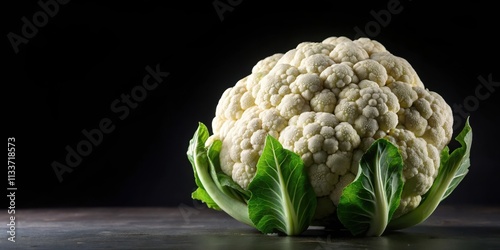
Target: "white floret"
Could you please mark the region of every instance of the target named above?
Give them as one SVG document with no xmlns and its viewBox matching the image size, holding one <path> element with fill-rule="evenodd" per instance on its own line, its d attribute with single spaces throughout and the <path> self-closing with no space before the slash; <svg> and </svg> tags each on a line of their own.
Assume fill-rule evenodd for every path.
<svg viewBox="0 0 500 250">
<path fill-rule="evenodd" d="M 335 110 L 335 115 L 341 120 L 353 124 L 358 133 L 362 137 L 374 137 L 376 134 L 380 136 L 385 134 L 391 129 L 395 128 L 398 123 L 398 118 L 397 113 L 400 108 L 397 98 L 387 87 L 379 87 L 377 83 L 369 80 L 363 80 L 357 85 L 352 84 L 349 88 L 344 89 L 340 94 L 340 100 Z"/>
<path fill-rule="evenodd" d="M 324 87 L 330 89 L 337 97 L 343 88 L 351 84 L 354 84 L 358 82 L 358 77 L 354 73 L 353 69 L 349 65 L 345 63 L 335 64 L 327 68 L 320 74 L 320 78 L 322 79 Z"/>
<path fill-rule="evenodd" d="M 338 181 L 339 176 L 332 173 L 328 167 L 324 164 L 314 164 L 308 167 L 308 172 L 309 178 L 316 195 L 320 197 L 329 195 L 332 191 L 334 189 L 335 185 Z"/>
<path fill-rule="evenodd" d="M 363 48 L 352 42 L 343 42 L 345 43 L 341 43 L 337 44 L 330 54 L 330 56 L 333 60 L 334 61 L 338 63 L 345 62 L 350 62 L 350 63 L 354 64 L 358 62 L 369 58 L 368 54 Z"/>
<path fill-rule="evenodd" d="M 320 92 L 322 89 L 322 82 L 318 75 L 317 74 L 313 74 L 307 73 L 308 74 L 303 74 L 299 75 L 296 79 L 290 86 L 292 93 L 299 94 L 306 100 L 308 101 L 312 99 L 316 93 Z"/>
<path fill-rule="evenodd" d="M 371 55 L 370 58 L 380 63 L 386 69 L 388 76 L 387 83 L 391 83 L 397 81 L 404 82 L 413 86 L 423 87 L 423 84 L 415 71 L 411 65 L 404 58 L 398 57 L 394 55 L 387 51 L 382 51 Z"/>
<path fill-rule="evenodd" d="M 395 216 L 398 216 L 412 210 L 418 206 L 422 196 L 429 190 L 438 172 L 440 158 L 438 149 L 433 145 L 428 143 L 422 138 L 417 138 L 413 132 L 403 129 L 394 129 L 388 134 L 387 138 L 394 144 L 398 146 L 404 163 L 403 172 L 403 179 L 405 183 L 401 199 L 402 202 L 396 211 Z"/>
<path fill-rule="evenodd" d="M 369 55 L 371 55 L 375 53 L 382 52 L 386 51 L 386 48 L 379 42 L 375 40 L 370 39 L 365 37 L 361 37 L 356 40 L 352 41 L 355 43 L 359 46 L 363 48 Z"/>
</svg>

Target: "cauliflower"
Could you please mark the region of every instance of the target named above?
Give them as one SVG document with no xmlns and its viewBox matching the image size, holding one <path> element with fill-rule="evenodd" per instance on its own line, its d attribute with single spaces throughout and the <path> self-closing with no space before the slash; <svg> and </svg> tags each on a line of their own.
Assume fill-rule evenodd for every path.
<svg viewBox="0 0 500 250">
<path fill-rule="evenodd" d="M 238 81 L 235 86 L 227 89 L 220 98 L 212 124 L 213 135 L 208 139 L 207 145 L 216 140 L 223 141 L 220 156 L 222 170 L 245 190 L 255 175 L 258 158 L 263 149 L 266 134 L 276 137 L 283 147 L 297 153 L 303 160 L 316 195 L 320 199 L 327 197 L 330 203 L 322 202 L 322 206 L 330 210 L 326 213 L 322 207 L 318 207 L 322 214 L 333 214 L 343 189 L 352 182 L 357 174 L 360 157 L 376 139 L 386 138 L 400 149 L 404 162 L 403 179 L 405 183 L 400 205 L 394 216 L 398 217 L 416 208 L 424 195 L 428 191 L 437 175 L 440 161 L 440 153 L 451 140 L 452 134 L 453 117 L 451 108 L 439 94 L 426 88 L 408 61 L 389 52 L 379 42 L 366 38 L 354 40 L 342 36 L 325 38 L 322 42 L 304 42 L 283 54 L 274 54 L 258 62 L 253 68 L 251 74 Z"/>
<path fill-rule="evenodd" d="M 367 38 L 351 39 L 342 36 L 326 38 L 321 42 L 303 42 L 285 53 L 276 53 L 257 62 L 249 74 L 224 91 L 217 104 L 210 134 L 207 127 L 201 122 L 190 143 L 187 154 L 193 168 L 197 188 L 191 198 L 203 201 L 211 208 L 224 211 L 236 219 L 265 233 L 281 232 L 287 235 L 299 235 L 311 225 L 334 226 L 341 225 L 355 235 L 380 236 L 387 228 L 395 230 L 412 226 L 424 221 L 455 188 L 468 172 L 472 130 L 468 122 L 456 138 L 461 145 L 450 154 L 448 146 L 453 134 L 453 116 L 451 108 L 439 94 L 426 88 L 408 61 L 389 52 L 380 42 Z"/>
</svg>

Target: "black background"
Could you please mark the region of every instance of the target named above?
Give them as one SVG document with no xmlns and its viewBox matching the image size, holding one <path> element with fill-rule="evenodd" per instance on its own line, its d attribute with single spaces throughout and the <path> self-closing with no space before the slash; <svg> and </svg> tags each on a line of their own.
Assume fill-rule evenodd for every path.
<svg viewBox="0 0 500 250">
<path fill-rule="evenodd" d="M 226 4 L 233 3 L 232 9 L 223 13 L 222 21 L 211 1 L 137 1 L 118 4 L 99 1 L 72 1 L 60 5 L 56 14 L 25 44 L 20 44 L 16 54 L 8 38 L 10 32 L 21 35 L 24 17 L 31 20 L 42 8 L 34 1 L 10 1 L 2 7 L 2 49 L 5 107 L 3 119 L 6 137 L 16 137 L 16 204 L 18 208 L 78 206 L 193 206 L 190 195 L 195 186 L 191 167 L 186 156 L 188 143 L 199 121 L 210 126 L 217 102 L 223 91 L 248 74 L 257 61 L 272 54 L 285 52 L 304 41 L 320 41 L 330 36 L 356 37 L 355 26 L 362 30 L 376 22 L 375 13 L 382 13 L 392 1 L 273 1 L 219 1 Z M 481 83 L 478 77 L 500 82 L 498 38 L 498 11 L 490 1 L 454 1 L 450 4 L 437 5 L 415 0 L 400 0 L 401 12 L 390 16 L 385 25 L 379 25 L 379 30 L 370 30 L 371 38 L 379 41 L 391 52 L 408 60 L 428 88 L 439 93 L 452 105 L 475 99 L 476 89 Z M 500 137 L 498 110 L 500 89 L 498 85 L 488 96 L 469 109 L 474 135 L 470 172 L 452 195 L 443 202 L 457 204 L 500 204 L 498 182 L 500 171 L 498 148 Z M 67 145 L 74 149 L 85 138 L 81 131 L 96 129 L 103 118 L 109 118 L 115 127 L 71 172 L 63 174 L 63 181 L 59 182 L 51 166 L 54 161 L 65 163 Z M 121 120 L 109 106 L 123 94 L 129 94 L 134 87 L 141 85 L 148 65 L 170 73 L 158 87 L 148 92 L 146 97 Z M 7 170 L 0 175 L 4 180 L 4 191 L 7 186 Z"/>
</svg>

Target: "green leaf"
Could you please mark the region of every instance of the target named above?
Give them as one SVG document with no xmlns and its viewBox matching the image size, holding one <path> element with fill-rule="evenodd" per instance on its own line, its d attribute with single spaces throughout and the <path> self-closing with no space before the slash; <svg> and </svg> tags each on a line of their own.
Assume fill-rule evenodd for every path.
<svg viewBox="0 0 500 250">
<path fill-rule="evenodd" d="M 206 156 L 206 150 L 204 146 L 205 141 L 208 139 L 209 135 L 208 130 L 204 124 L 200 123 L 198 128 L 195 133 L 192 139 L 190 140 L 187 152 L 187 156 L 193 168 L 194 178 L 195 176 L 195 182 L 197 186 L 203 188 L 201 183 L 198 177 L 197 170 L 195 167 L 195 161 L 197 157 L 201 161 L 207 161 Z"/>
<path fill-rule="evenodd" d="M 460 134 L 455 138 L 461 145 L 461 147 L 454 150 L 451 155 L 444 157 L 441 162 L 443 167 L 441 176 L 436 177 L 442 182 L 445 176 L 452 176 L 451 181 L 441 199 L 441 201 L 448 197 L 465 177 L 469 171 L 470 163 L 470 153 L 472 142 L 472 130 L 469 123 L 469 121 L 467 118 L 466 124 Z M 446 146 L 446 150 L 443 150 L 442 155 L 447 155 L 449 151 Z"/>
<path fill-rule="evenodd" d="M 408 213 L 397 218 L 390 222 L 389 229 L 394 230 L 402 229 L 416 225 L 424 221 L 433 213 L 440 203 L 443 200 L 451 194 L 468 173 L 470 165 L 470 151 L 471 149 L 473 136 L 472 129 L 469 123 L 469 118 L 468 116 L 465 126 L 455 139 L 462 145 L 449 154 L 449 148 L 445 147 L 441 153 L 441 162 L 437 177 L 428 192 L 424 195 L 422 200 L 418 207 Z"/>
<path fill-rule="evenodd" d="M 203 123 L 200 123 L 190 142 L 187 153 L 187 156 L 192 165 L 196 184 L 198 188 L 192 194 L 192 199 L 197 199 L 207 204 L 208 207 L 218 210 L 222 210 L 235 219 L 253 227 L 252 222 L 249 217 L 247 204 L 242 200 L 233 195 L 228 195 L 227 191 L 228 185 L 221 184 L 219 176 L 224 173 L 217 171 L 220 167 L 218 159 L 218 155 L 220 151 L 220 145 L 213 144 L 206 147 L 205 144 L 209 136 L 208 129 Z"/>
<path fill-rule="evenodd" d="M 312 219 L 315 212 L 317 199 L 314 190 L 310 184 L 308 176 L 302 160 L 298 155 L 282 147 L 278 140 L 269 135 L 267 135 L 263 151 L 257 165 L 257 171 L 255 176 L 247 188 L 251 191 L 252 195 L 248 203 L 249 215 L 255 226 L 263 233 L 283 233 L 290 236 L 299 235 L 307 229 Z"/>
<path fill-rule="evenodd" d="M 221 210 L 219 206 L 217 205 L 206 191 L 203 186 L 203 185 L 198 176 L 198 172 L 196 166 L 196 162 L 199 161 L 198 165 L 203 164 L 207 164 L 208 160 L 206 156 L 206 150 L 204 146 L 205 141 L 208 139 L 209 135 L 208 130 L 205 125 L 200 123 L 198 128 L 193 137 L 190 141 L 187 153 L 188 160 L 189 160 L 193 168 L 195 182 L 198 188 L 192 193 L 191 197 L 194 199 L 199 200 L 206 203 L 207 207 L 217 210 Z"/>
<path fill-rule="evenodd" d="M 205 189 L 198 187 L 191 195 L 192 199 L 194 199 L 199 200 L 203 202 L 208 206 L 206 207 L 216 210 L 221 211 L 221 209 L 210 196 L 206 191 Z"/>
<path fill-rule="evenodd" d="M 402 178 L 403 161 L 397 147 L 385 139 L 377 139 L 364 154 L 360 160 L 358 173 L 354 181 L 345 187 L 341 196 L 337 209 L 337 214 L 340 221 L 353 235 L 378 236 L 382 235 L 386 228 L 400 202 L 402 189 L 404 184 Z"/>
</svg>

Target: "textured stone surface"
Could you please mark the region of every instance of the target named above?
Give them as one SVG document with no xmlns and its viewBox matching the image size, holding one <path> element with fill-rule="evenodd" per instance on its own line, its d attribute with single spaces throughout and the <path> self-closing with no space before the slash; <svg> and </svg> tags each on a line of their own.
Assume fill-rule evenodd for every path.
<svg viewBox="0 0 500 250">
<path fill-rule="evenodd" d="M 264 235 L 252 228 L 238 222 L 223 213 L 205 208 L 183 205 L 178 207 L 128 208 L 119 207 L 97 208 L 61 208 L 19 209 L 16 213 L 16 242 L 10 242 L 6 233 L 9 218 L 7 213 L 0 215 L 0 220 L 4 228 L 0 242 L 0 249 L 205 249 L 234 249 L 238 250 L 249 249 L 396 249 L 500 249 L 500 207 L 462 207 L 440 206 L 432 216 L 422 224 L 400 231 L 388 233 L 380 237 L 351 237 L 348 232 L 336 232 L 311 229 L 305 232 L 303 236 L 295 237 L 285 237 L 273 235 Z"/>
</svg>

